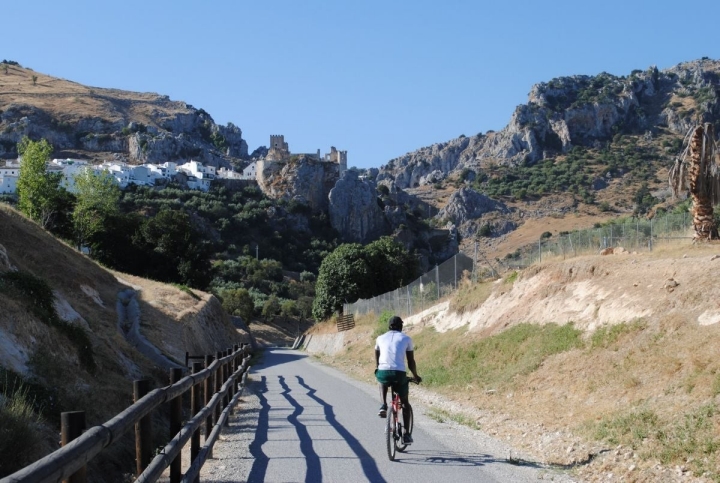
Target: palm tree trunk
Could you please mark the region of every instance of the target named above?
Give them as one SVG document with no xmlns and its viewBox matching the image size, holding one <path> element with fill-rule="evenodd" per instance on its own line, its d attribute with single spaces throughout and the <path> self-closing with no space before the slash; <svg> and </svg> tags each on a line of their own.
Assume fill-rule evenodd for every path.
<svg viewBox="0 0 720 483">
<path fill-rule="evenodd" d="M 705 128 L 698 126 L 693 133 L 690 144 L 690 161 L 688 171 L 689 190 L 693 203 L 691 212 L 693 216 L 693 224 L 695 232 L 694 240 L 708 240 L 720 238 L 714 220 L 711 195 L 706 188 L 709 184 L 707 177 L 709 164 L 713 161 L 710 158 L 711 149 L 709 144 L 713 142 L 713 132 L 712 125 L 706 124 Z"/>
</svg>

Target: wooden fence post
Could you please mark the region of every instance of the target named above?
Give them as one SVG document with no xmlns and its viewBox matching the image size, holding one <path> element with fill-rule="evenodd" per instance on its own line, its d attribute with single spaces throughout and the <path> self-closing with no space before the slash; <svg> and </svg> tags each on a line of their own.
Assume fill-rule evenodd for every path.
<svg viewBox="0 0 720 483">
<path fill-rule="evenodd" d="M 222 377 L 223 373 L 223 366 L 224 365 L 220 364 L 216 372 L 215 377 L 215 393 L 219 393 L 223 383 Z M 216 406 L 215 411 L 214 421 L 216 424 L 219 420 L 222 409 L 222 401 L 219 401 Z M 223 354 L 220 350 L 215 354 L 218 360 L 222 359 Z"/>
<path fill-rule="evenodd" d="M 170 437 L 173 438 L 179 433 L 182 427 L 182 395 L 180 395 L 170 401 Z M 180 483 L 182 475 L 181 458 L 181 452 L 172 460 L 170 467 L 170 483 Z M 183 377 L 183 369 L 179 368 L 173 368 L 171 371 L 171 384 L 178 382 Z"/>
<path fill-rule="evenodd" d="M 81 435 L 86 428 L 85 411 L 74 411 L 72 412 L 61 412 L 61 445 L 65 446 Z M 84 483 L 87 481 L 86 472 L 86 465 L 79 469 L 67 479 L 62 483 Z"/>
<path fill-rule="evenodd" d="M 140 475 L 148 465 L 151 459 L 152 453 L 152 421 L 150 413 L 139 420 L 135 425 L 136 468 L 136 475 Z M 133 402 L 135 403 L 143 397 L 149 392 L 150 384 L 150 380 L 145 379 L 133 381 Z"/>
<path fill-rule="evenodd" d="M 211 373 L 209 377 L 205 380 L 204 387 L 204 398 L 205 406 L 209 404 L 211 399 L 214 392 L 214 384 L 213 373 Z M 213 415 L 212 413 L 207 416 L 206 422 L 205 441 L 207 441 L 210 436 L 212 430 L 213 422 Z M 205 355 L 205 367 L 206 369 L 210 366 L 214 359 L 213 355 Z"/>
<path fill-rule="evenodd" d="M 192 417 L 195 417 L 200 410 L 202 405 L 201 403 L 200 384 L 197 384 L 192 387 L 191 410 Z M 190 463 L 194 462 L 200 451 L 200 428 L 194 431 L 191 440 L 191 450 Z M 201 362 L 194 362 L 192 368 L 193 374 L 196 374 L 203 370 Z M 195 479 L 195 483 L 199 483 L 199 476 Z"/>
</svg>

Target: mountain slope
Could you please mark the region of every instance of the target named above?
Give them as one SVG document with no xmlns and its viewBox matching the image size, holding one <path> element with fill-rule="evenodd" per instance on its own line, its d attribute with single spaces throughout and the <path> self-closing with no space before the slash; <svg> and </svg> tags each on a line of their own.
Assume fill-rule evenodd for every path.
<svg viewBox="0 0 720 483">
<path fill-rule="evenodd" d="M 1 63 L 0 68 L 0 157 L 16 158 L 16 144 L 24 136 L 47 139 L 63 155 L 100 160 L 114 157 L 135 163 L 173 161 L 190 157 L 217 166 L 229 166 L 247 157 L 247 144 L 242 138 L 242 131 L 231 123 L 226 126 L 216 125 L 209 114 L 188 104 L 153 93 L 139 93 L 121 90 L 91 87 L 39 73 L 15 64 Z"/>
</svg>

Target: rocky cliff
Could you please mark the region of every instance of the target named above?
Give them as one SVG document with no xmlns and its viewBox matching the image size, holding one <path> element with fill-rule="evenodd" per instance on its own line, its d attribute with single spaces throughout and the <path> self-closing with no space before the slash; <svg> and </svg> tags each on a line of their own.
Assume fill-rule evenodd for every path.
<svg viewBox="0 0 720 483">
<path fill-rule="evenodd" d="M 329 194 L 329 214 L 331 225 L 343 236 L 343 241 L 366 244 L 384 235 L 388 234 L 389 228 L 383 212 L 378 203 L 378 196 L 374 182 L 359 179 L 356 171 L 345 171 Z"/>
<path fill-rule="evenodd" d="M 620 77 L 605 73 L 594 76 L 580 76 L 562 77 L 538 84 L 532 87 L 526 104 L 517 107 L 506 127 L 500 131 L 459 138 L 427 147 L 392 160 L 381 168 L 378 180 L 391 179 L 401 188 L 411 188 L 440 181 L 452 173 L 468 168 L 477 172 L 493 165 L 516 166 L 522 164 L 530 164 L 568 152 L 575 146 L 600 147 L 618 134 L 634 134 L 653 133 L 664 128 L 682 138 L 695 122 L 720 122 L 720 105 L 718 93 L 720 89 L 720 61 L 704 59 L 678 65 L 661 71 L 654 66 L 644 71 L 636 70 L 629 75 Z"/>
</svg>

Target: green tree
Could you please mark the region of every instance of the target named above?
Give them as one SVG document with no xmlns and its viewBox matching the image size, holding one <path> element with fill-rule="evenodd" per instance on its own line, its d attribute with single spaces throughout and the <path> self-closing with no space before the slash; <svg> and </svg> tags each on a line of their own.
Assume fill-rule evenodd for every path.
<svg viewBox="0 0 720 483">
<path fill-rule="evenodd" d="M 367 261 L 371 270 L 371 296 L 391 291 L 409 282 L 417 276 L 418 266 L 417 259 L 406 250 L 404 246 L 390 237 L 385 236 L 367 245 L 364 249 Z"/>
<path fill-rule="evenodd" d="M 254 308 L 254 303 L 252 297 L 246 289 L 240 288 L 238 289 L 227 289 L 220 292 L 223 308 L 231 315 L 241 317 L 245 323 L 249 323 L 252 317 Z"/>
<path fill-rule="evenodd" d="M 21 162 L 17 184 L 18 206 L 21 211 L 44 227 L 48 227 L 58 210 L 63 198 L 63 191 L 60 185 L 62 173 L 47 173 L 47 162 L 53 149 L 47 140 L 33 141 L 25 136 L 17 146 L 18 152 L 21 157 Z"/>
<path fill-rule="evenodd" d="M 36 76 L 38 75 L 33 75 L 32 78 L 33 85 L 36 85 L 38 77 Z"/>
<path fill-rule="evenodd" d="M 144 276 L 163 281 L 181 283 L 193 287 L 204 289 L 209 283 L 212 278 L 210 261 L 209 246 L 203 239 L 199 232 L 193 228 L 188 214 L 182 211 L 164 209 L 144 224 L 134 238 L 134 243 L 144 251 L 149 252 L 149 257 L 151 261 L 145 268 Z"/>
<path fill-rule="evenodd" d="M 363 248 L 360 244 L 342 244 L 325 258 L 320 267 L 316 287 L 316 295 L 313 305 L 312 313 L 316 320 L 321 320 L 338 311 L 342 308 L 343 303 L 356 301 L 359 297 L 368 296 L 372 282 L 371 275 L 371 269 L 367 262 Z"/>
<path fill-rule="evenodd" d="M 261 314 L 267 322 L 269 320 L 279 313 L 281 309 L 280 303 L 277 297 L 273 294 L 266 300 L 263 306 Z"/>
<path fill-rule="evenodd" d="M 286 322 L 290 317 L 294 317 L 298 315 L 298 310 L 296 302 L 293 300 L 286 300 L 281 304 L 280 311 L 281 315 L 285 318 Z"/>
<path fill-rule="evenodd" d="M 118 213 L 118 205 L 120 197 L 120 189 L 111 177 L 107 173 L 95 174 L 91 169 L 86 169 L 76 175 L 74 179 L 77 201 L 73 213 L 73 222 L 75 229 L 76 240 L 78 248 L 86 245 L 98 231 L 102 231 L 107 218 Z"/>
</svg>

